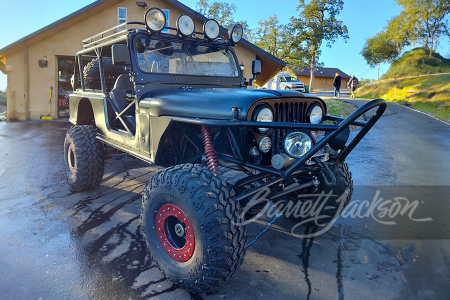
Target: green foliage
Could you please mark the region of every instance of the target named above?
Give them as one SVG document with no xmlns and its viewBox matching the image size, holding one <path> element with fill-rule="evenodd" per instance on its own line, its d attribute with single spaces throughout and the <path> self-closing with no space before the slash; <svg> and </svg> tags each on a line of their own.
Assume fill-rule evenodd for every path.
<svg viewBox="0 0 450 300">
<path fill-rule="evenodd" d="M 372 68 L 381 63 L 388 62 L 392 62 L 398 57 L 399 53 L 395 44 L 391 40 L 389 35 L 385 32 L 380 32 L 375 36 L 367 40 L 365 44 L 361 53 L 371 68 Z"/>
<path fill-rule="evenodd" d="M 359 82 L 358 87 L 362 87 L 364 85 L 369 84 L 375 81 L 374 79 L 368 79 L 363 78 L 359 79 Z"/>
<path fill-rule="evenodd" d="M 400 58 L 393 62 L 389 69 L 382 77 L 382 79 L 397 78 L 409 76 L 421 75 L 439 73 L 443 73 L 450 72 L 450 59 L 446 59 L 437 53 L 433 53 L 429 58 L 428 49 L 424 48 L 417 48 L 403 54 Z"/>
<path fill-rule="evenodd" d="M 308 51 L 302 51 L 301 54 L 309 53 L 308 57 L 302 58 L 310 64 L 312 73 L 310 85 L 310 90 L 313 91 L 314 74 L 317 64 L 317 60 L 320 53 L 320 47 L 324 41 L 327 47 L 331 47 L 334 42 L 340 37 L 346 40 L 349 38 L 347 27 L 337 17 L 343 9 L 344 0 L 311 0 L 307 5 L 304 0 L 300 0 L 299 5 L 297 9 L 300 13 L 298 18 L 291 17 L 288 27 L 288 31 L 291 35 L 290 46 L 291 49 L 308 49 Z"/>
<path fill-rule="evenodd" d="M 199 0 L 196 6 L 198 12 L 208 18 L 212 18 L 219 22 L 220 25 L 228 29 L 232 27 L 234 24 L 239 23 L 244 27 L 244 35 L 248 30 L 248 25 L 246 21 L 238 21 L 234 20 L 233 15 L 236 11 L 237 7 L 234 3 L 230 3 L 214 1 L 211 5 L 208 0 Z"/>
<path fill-rule="evenodd" d="M 399 5 L 403 7 L 403 12 L 406 18 L 409 22 L 414 34 L 410 39 L 414 40 L 411 42 L 421 42 L 425 47 L 429 49 L 429 57 L 436 50 L 440 36 L 446 29 L 446 18 L 450 13 L 450 1 L 446 0 L 396 0 Z"/>
<path fill-rule="evenodd" d="M 287 62 L 289 67 L 293 72 L 307 65 L 306 57 L 308 57 L 308 52 L 302 46 L 294 42 L 295 38 L 289 30 L 288 26 L 280 24 L 276 15 L 266 20 L 260 20 L 256 29 L 252 30 L 252 37 L 251 42 L 278 58 Z"/>
</svg>

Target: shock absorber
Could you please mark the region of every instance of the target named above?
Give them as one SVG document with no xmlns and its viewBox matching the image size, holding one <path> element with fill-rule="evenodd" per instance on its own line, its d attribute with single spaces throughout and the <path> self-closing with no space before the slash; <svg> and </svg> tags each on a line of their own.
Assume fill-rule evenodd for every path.
<svg viewBox="0 0 450 300">
<path fill-rule="evenodd" d="M 219 167 L 217 159 L 213 142 L 213 140 L 210 128 L 202 125 L 201 128 L 201 132 L 203 140 L 204 145 L 204 149 L 206 160 L 206 165 L 210 171 L 214 174 L 218 176 L 219 174 Z"/>
</svg>

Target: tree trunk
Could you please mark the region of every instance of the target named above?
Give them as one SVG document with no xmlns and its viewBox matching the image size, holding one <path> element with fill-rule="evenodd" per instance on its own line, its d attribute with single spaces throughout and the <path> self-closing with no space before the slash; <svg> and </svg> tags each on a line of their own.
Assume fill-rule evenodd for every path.
<svg viewBox="0 0 450 300">
<path fill-rule="evenodd" d="M 311 92 L 313 91 L 313 87 L 315 76 L 314 77 L 315 69 L 315 65 L 316 61 L 315 55 L 315 51 L 313 50 L 311 62 L 310 77 L 310 87 L 309 91 Z"/>
</svg>

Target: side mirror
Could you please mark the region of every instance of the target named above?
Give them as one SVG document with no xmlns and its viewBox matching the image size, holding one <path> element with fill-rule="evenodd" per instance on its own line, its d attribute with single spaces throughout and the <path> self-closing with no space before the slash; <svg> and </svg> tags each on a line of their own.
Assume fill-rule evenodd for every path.
<svg viewBox="0 0 450 300">
<path fill-rule="evenodd" d="M 261 61 L 259 60 L 254 59 L 253 61 L 252 59 L 252 70 L 253 78 L 252 76 L 249 80 L 249 85 L 251 86 L 253 82 L 256 78 L 256 74 L 257 75 L 261 74 Z"/>
<path fill-rule="evenodd" d="M 131 64 L 129 51 L 127 45 L 123 44 L 114 44 L 116 45 L 112 45 L 111 49 L 112 53 L 112 61 L 114 65 L 129 65 Z"/>
<path fill-rule="evenodd" d="M 252 73 L 254 76 L 257 75 L 261 74 L 261 61 L 259 60 L 254 59 L 253 61 L 252 59 Z"/>
</svg>

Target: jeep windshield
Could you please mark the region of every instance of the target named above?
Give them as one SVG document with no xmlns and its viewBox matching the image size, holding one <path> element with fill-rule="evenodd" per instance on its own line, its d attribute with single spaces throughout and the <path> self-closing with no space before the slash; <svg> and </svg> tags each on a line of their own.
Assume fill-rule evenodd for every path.
<svg viewBox="0 0 450 300">
<path fill-rule="evenodd" d="M 186 75 L 216 76 L 233 77 L 239 77 L 238 67 L 232 51 L 218 45 L 202 45 L 184 42 L 163 40 L 144 38 L 140 37 L 135 39 L 136 56 L 139 69 L 143 72 L 148 73 L 177 74 Z"/>
</svg>

